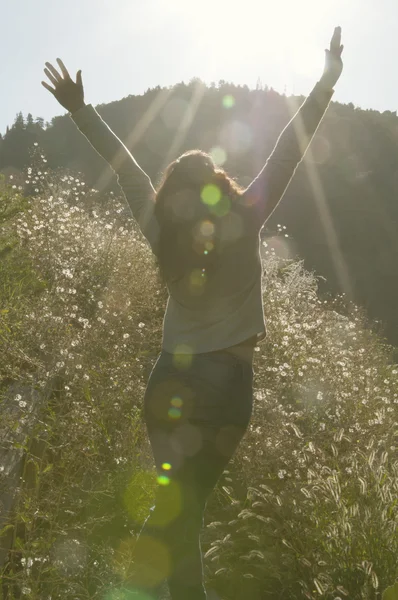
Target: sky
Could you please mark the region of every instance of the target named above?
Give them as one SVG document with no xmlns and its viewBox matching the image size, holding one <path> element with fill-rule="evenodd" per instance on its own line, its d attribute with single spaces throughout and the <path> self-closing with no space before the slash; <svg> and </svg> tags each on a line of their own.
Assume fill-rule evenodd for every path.
<svg viewBox="0 0 398 600">
<path fill-rule="evenodd" d="M 57 57 L 61 57 L 72 74 L 82 68 L 86 101 L 95 105 L 121 99 L 129 94 L 138 95 L 158 85 L 168 86 L 197 77 L 208 83 L 221 80 L 255 87 L 258 80 L 282 93 L 307 95 L 321 75 L 324 67 L 324 49 L 328 47 L 335 26 L 342 26 L 344 71 L 335 89 L 334 101 L 380 110 L 396 110 L 398 106 L 398 73 L 396 57 L 398 53 L 398 0 L 190 0 L 0 0 L 2 29 L 0 39 L 1 62 L 0 133 L 13 123 L 18 111 L 48 120 L 66 112 L 41 85 L 45 60 L 55 63 Z"/>
</svg>

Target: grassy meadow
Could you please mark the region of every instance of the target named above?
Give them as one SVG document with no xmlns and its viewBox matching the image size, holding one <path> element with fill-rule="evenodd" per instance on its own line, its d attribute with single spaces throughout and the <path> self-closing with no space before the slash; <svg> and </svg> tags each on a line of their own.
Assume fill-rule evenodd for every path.
<svg viewBox="0 0 398 600">
<path fill-rule="evenodd" d="M 13 509 L 0 530 L 1 540 L 8 539 L 12 549 L 0 575 L 2 600 L 119 599 L 122 582 L 128 575 L 135 537 L 152 504 L 157 481 L 142 414 L 142 401 L 146 380 L 160 350 L 162 321 L 166 298 L 152 254 L 131 219 L 122 198 L 102 196 L 69 173 L 47 171 L 45 159 L 37 149 L 35 161 L 22 180 L 0 182 L 0 453 L 20 452 L 22 459 Z M 316 277 L 304 269 L 301 262 L 281 258 L 264 247 L 264 304 L 269 336 L 255 351 L 255 402 L 251 425 L 238 451 L 209 500 L 202 540 L 207 582 L 224 600 L 324 599 L 377 600 L 398 577 L 398 372 L 393 349 L 386 345 L 358 307 L 344 303 L 343 298 L 327 299 L 319 297 Z M 9 484 L 7 468 L 0 459 L 0 498 Z M 33 406 L 31 389 L 35 390 L 40 406 Z M 386 600 L 398 598 L 393 589 Z"/>
</svg>

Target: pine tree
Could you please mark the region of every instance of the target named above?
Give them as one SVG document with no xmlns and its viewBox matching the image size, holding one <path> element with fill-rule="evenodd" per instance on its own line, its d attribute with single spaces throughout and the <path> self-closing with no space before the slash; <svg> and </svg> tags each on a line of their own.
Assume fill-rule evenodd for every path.
<svg viewBox="0 0 398 600">
<path fill-rule="evenodd" d="M 12 127 L 14 129 L 25 129 L 25 125 L 24 118 L 22 112 L 19 112 L 16 116 L 14 123 Z"/>
<path fill-rule="evenodd" d="M 28 113 L 26 120 L 26 129 L 29 131 L 34 131 L 35 129 L 35 125 L 32 114 L 30 113 Z"/>
</svg>

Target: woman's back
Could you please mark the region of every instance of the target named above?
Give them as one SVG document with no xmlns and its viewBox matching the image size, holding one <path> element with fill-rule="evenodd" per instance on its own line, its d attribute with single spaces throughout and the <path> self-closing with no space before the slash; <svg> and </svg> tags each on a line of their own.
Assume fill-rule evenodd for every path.
<svg viewBox="0 0 398 600">
<path fill-rule="evenodd" d="M 251 287 L 261 269 L 259 255 L 259 237 L 258 232 L 254 231 L 241 211 L 237 211 L 232 208 L 230 212 L 221 218 L 217 228 L 210 221 L 204 222 L 209 230 L 214 230 L 211 243 L 217 255 L 214 260 L 207 265 L 205 259 L 202 263 L 198 262 L 190 269 L 186 270 L 183 276 L 175 280 L 167 280 L 167 286 L 172 297 L 182 305 L 193 310 L 204 311 L 223 305 L 229 300 L 239 296 Z"/>
<path fill-rule="evenodd" d="M 231 217 L 226 219 L 219 231 L 221 249 L 218 253 L 217 258 L 208 269 L 198 267 L 188 271 L 178 279 L 166 282 L 170 296 L 167 306 L 164 321 L 163 346 L 168 352 L 191 353 L 199 353 L 233 346 L 257 334 L 264 335 L 265 330 L 262 305 L 261 282 L 261 264 L 259 252 L 259 235 L 237 213 L 231 211 Z"/>
</svg>

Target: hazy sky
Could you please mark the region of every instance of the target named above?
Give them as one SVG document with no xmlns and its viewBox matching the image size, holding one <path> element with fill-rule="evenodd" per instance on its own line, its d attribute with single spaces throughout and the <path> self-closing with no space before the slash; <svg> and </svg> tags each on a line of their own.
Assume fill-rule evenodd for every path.
<svg viewBox="0 0 398 600">
<path fill-rule="evenodd" d="M 97 104 L 119 99 L 130 94 L 142 94 L 150 87 L 171 85 L 197 76 L 209 83 L 221 79 L 254 87 L 257 79 L 281 92 L 307 94 L 322 73 L 324 62 L 324 49 L 328 46 L 335 25 L 342 25 L 345 70 L 336 87 L 335 100 L 377 110 L 394 110 L 398 108 L 398 0 L 67 0 L 2 0 L 0 47 L 1 51 L 0 132 L 4 132 L 7 124 L 11 125 L 18 111 L 49 119 L 65 112 L 41 85 L 44 61 L 54 62 L 59 55 L 72 73 L 82 68 L 87 101 Z"/>
</svg>

